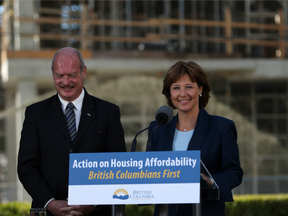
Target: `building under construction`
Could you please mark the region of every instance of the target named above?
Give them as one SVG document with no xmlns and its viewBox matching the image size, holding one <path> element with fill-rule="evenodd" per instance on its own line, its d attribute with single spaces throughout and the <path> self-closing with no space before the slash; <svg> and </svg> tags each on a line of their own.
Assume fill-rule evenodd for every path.
<svg viewBox="0 0 288 216">
<path fill-rule="evenodd" d="M 87 69 L 86 86 L 90 93 L 119 105 L 121 110 L 122 119 L 128 151 L 136 133 L 149 125 L 150 121 L 154 120 L 154 114 L 158 107 L 165 104 L 165 99 L 161 94 L 162 80 L 165 73 L 177 60 L 194 61 L 204 68 L 208 75 L 213 94 L 207 108 L 210 113 L 225 116 L 235 121 L 238 133 L 241 162 L 245 173 L 242 185 L 233 192 L 238 194 L 251 193 L 288 193 L 288 66 L 287 59 L 288 1 L 284 0 L 234 0 L 190 0 L 143 0 L 108 0 L 104 1 L 84 0 L 60 0 L 56 1 L 34 0 L 3 0 L 2 4 L 1 35 L 0 131 L 0 201 L 25 200 L 29 199 L 16 175 L 16 162 L 25 107 L 31 103 L 41 100 L 55 93 L 51 72 L 51 63 L 53 55 L 58 49 L 68 46 L 77 48 L 82 52 Z M 138 139 L 137 151 L 144 151 L 148 134 L 143 133 Z"/>
</svg>

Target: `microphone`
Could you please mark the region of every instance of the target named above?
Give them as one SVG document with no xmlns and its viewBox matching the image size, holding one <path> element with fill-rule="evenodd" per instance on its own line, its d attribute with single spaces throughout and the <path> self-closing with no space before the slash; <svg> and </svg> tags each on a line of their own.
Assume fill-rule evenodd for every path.
<svg viewBox="0 0 288 216">
<path fill-rule="evenodd" d="M 173 111 L 170 107 L 165 105 L 166 106 L 161 106 L 157 111 L 155 115 L 155 118 L 157 122 L 161 125 L 163 125 L 167 124 L 172 120 L 173 116 Z"/>
<path fill-rule="evenodd" d="M 149 151 L 151 146 L 151 141 L 150 143 L 152 133 L 161 125 L 163 125 L 167 124 L 172 120 L 173 116 L 173 110 L 168 106 L 164 105 L 159 108 L 156 113 L 155 116 L 156 121 L 158 124 L 151 132 L 148 138 L 147 142 L 146 151 Z"/>
<path fill-rule="evenodd" d="M 168 106 L 161 106 L 157 111 L 155 115 L 156 123 L 153 124 L 140 131 L 136 134 L 134 139 L 133 140 L 131 148 L 131 152 L 135 152 L 136 149 L 137 139 L 136 139 L 139 134 L 148 129 L 151 127 L 155 126 L 157 124 L 159 125 L 155 127 L 152 132 L 160 125 L 168 124 L 170 122 L 173 117 L 173 110 Z"/>
</svg>

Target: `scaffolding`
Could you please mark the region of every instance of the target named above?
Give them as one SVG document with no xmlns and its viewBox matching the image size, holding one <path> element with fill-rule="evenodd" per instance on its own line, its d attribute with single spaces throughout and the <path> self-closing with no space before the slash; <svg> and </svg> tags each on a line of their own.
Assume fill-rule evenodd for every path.
<svg viewBox="0 0 288 216">
<path fill-rule="evenodd" d="M 287 19 L 284 15 L 287 11 L 287 1 L 252 1 L 248 0 L 238 1 L 219 0 L 209 1 L 172 1 L 168 0 L 162 1 L 151 0 L 137 1 L 130 0 L 104 1 L 74 1 L 70 0 L 60 1 L 43 1 L 37 0 L 33 1 L 33 14 L 20 14 L 19 9 L 24 2 L 13 0 L 6 0 L 4 6 L 8 14 L 6 22 L 8 25 L 2 34 L 10 39 L 10 50 L 21 50 L 20 38 L 33 41 L 33 50 L 71 46 L 81 49 L 87 49 L 95 51 L 133 51 L 156 50 L 169 53 L 187 53 L 197 55 L 225 57 L 223 56 L 244 57 L 285 58 L 286 49 L 288 45 L 285 39 L 287 30 Z M 9 13 L 12 9 L 13 13 Z"/>
</svg>

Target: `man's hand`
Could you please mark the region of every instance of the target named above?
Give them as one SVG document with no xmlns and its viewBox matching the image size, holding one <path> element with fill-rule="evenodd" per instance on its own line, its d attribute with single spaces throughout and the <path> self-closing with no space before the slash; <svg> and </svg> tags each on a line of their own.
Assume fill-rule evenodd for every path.
<svg viewBox="0 0 288 216">
<path fill-rule="evenodd" d="M 53 200 L 49 202 L 46 208 L 55 216 L 64 216 L 63 212 L 60 211 L 61 208 L 68 207 L 68 205 L 67 201 L 61 200 Z"/>
<path fill-rule="evenodd" d="M 88 215 L 93 212 L 94 208 L 94 206 L 92 205 L 71 205 L 73 206 L 64 207 L 59 210 L 64 213 L 66 213 L 63 215 L 68 216 L 76 215 L 84 215 L 82 216 Z"/>
<path fill-rule="evenodd" d="M 53 200 L 49 202 L 46 208 L 55 216 L 80 216 L 85 215 L 81 212 L 84 211 L 76 206 L 68 206 L 68 202 L 64 200 Z M 93 211 L 94 207 L 95 206 L 91 206 L 93 207 L 91 212 L 90 213 Z M 78 209 L 80 210 L 77 210 Z"/>
</svg>

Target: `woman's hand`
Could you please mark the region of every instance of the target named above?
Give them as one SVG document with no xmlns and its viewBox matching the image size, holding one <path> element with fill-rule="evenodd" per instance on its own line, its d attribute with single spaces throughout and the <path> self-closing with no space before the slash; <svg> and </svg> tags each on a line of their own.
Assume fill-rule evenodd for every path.
<svg viewBox="0 0 288 216">
<path fill-rule="evenodd" d="M 208 185 L 209 186 L 213 186 L 214 185 L 214 181 L 209 177 L 204 174 L 201 173 L 202 178 L 205 180 Z"/>
</svg>

